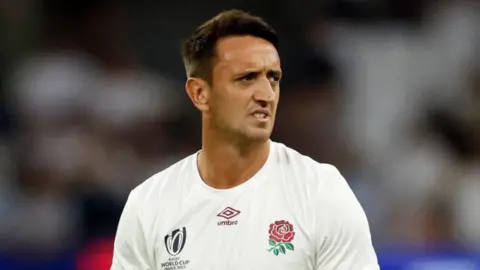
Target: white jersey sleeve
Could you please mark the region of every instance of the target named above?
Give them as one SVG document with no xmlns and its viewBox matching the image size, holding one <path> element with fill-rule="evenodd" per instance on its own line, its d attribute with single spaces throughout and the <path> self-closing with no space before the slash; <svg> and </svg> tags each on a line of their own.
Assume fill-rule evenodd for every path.
<svg viewBox="0 0 480 270">
<path fill-rule="evenodd" d="M 345 179 L 335 167 L 330 165 L 326 165 L 317 173 L 317 177 L 321 177 L 321 187 L 329 192 L 321 192 L 317 198 L 315 225 L 316 257 L 315 270 L 380 270 L 377 258 L 372 242 L 368 221 L 364 211 Z"/>
<path fill-rule="evenodd" d="M 119 222 L 114 243 L 114 253 L 112 263 L 111 270 L 153 270 L 152 264 L 146 245 L 146 238 L 139 219 L 139 212 L 135 205 L 136 201 L 131 193 L 126 203 Z"/>
</svg>

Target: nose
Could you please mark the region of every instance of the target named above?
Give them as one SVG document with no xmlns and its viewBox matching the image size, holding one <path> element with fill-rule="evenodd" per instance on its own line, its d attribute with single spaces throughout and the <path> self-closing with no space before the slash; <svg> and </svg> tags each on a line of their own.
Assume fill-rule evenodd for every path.
<svg viewBox="0 0 480 270">
<path fill-rule="evenodd" d="M 266 77 L 265 79 L 260 81 L 257 86 L 253 97 L 254 97 L 255 101 L 266 104 L 274 101 L 276 96 L 276 93 L 272 84 Z"/>
</svg>

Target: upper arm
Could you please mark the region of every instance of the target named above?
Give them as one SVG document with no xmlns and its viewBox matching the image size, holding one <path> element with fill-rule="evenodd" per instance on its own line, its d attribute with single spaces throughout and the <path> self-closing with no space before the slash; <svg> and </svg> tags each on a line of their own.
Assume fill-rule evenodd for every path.
<svg viewBox="0 0 480 270">
<path fill-rule="evenodd" d="M 317 196 L 316 215 L 315 227 L 316 233 L 316 269 L 327 270 L 378 270 L 379 268 L 371 237 L 368 221 L 364 211 L 360 204 L 345 180 L 336 168 L 332 166 L 323 173 L 321 177 L 324 177 L 326 192 L 322 192 L 323 196 Z"/>
<path fill-rule="evenodd" d="M 137 210 L 135 205 L 135 201 L 130 194 L 119 221 L 114 244 L 114 252 L 111 270 L 152 270 L 153 268 L 147 250 L 144 232 L 139 219 Z"/>
</svg>

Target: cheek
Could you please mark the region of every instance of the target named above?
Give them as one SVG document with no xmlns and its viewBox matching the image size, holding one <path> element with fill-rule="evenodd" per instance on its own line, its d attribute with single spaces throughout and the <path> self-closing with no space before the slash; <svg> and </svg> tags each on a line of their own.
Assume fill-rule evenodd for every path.
<svg viewBox="0 0 480 270">
<path fill-rule="evenodd" d="M 221 125 L 234 125 L 238 116 L 238 112 L 237 105 L 227 96 L 223 95 L 221 96 L 219 95 L 211 99 L 211 107 L 210 111 L 213 118 L 217 120 L 214 120 L 219 123 L 224 123 Z"/>
<path fill-rule="evenodd" d="M 217 89 L 215 89 L 211 94 L 209 98 L 209 103 L 212 114 L 217 115 L 221 115 L 225 109 L 226 105 L 228 102 L 228 98 L 222 93 Z"/>
<path fill-rule="evenodd" d="M 230 89 L 226 93 L 222 100 L 224 109 L 238 116 L 244 115 L 244 114 L 249 106 L 249 102 L 251 99 L 248 94 L 248 90 L 240 89 Z"/>
<path fill-rule="evenodd" d="M 218 118 L 227 118 L 231 121 L 239 120 L 244 117 L 250 104 L 249 104 L 252 99 L 250 89 L 246 88 L 243 88 L 233 84 L 223 84 L 222 87 L 217 87 L 213 92 L 210 103 L 212 108 L 211 110 L 213 114 L 216 114 Z"/>
</svg>

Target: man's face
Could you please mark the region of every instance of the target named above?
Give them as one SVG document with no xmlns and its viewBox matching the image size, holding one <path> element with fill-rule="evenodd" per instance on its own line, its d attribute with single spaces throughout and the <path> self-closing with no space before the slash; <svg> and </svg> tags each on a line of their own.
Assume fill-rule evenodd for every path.
<svg viewBox="0 0 480 270">
<path fill-rule="evenodd" d="M 212 125 L 229 135 L 238 138 L 250 140 L 266 140 L 270 137 L 274 124 L 275 116 L 280 93 L 279 84 L 282 75 L 279 56 L 275 47 L 266 40 L 250 36 L 237 36 L 220 39 L 217 43 L 216 54 L 212 72 L 212 86 L 209 101 L 209 115 Z"/>
</svg>

